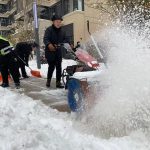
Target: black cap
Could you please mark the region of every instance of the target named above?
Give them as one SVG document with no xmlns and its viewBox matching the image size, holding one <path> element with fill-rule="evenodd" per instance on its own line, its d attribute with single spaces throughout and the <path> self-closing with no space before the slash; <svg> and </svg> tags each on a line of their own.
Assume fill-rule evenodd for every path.
<svg viewBox="0 0 150 150">
<path fill-rule="evenodd" d="M 53 15 L 51 19 L 51 21 L 59 20 L 63 21 L 62 17 L 58 15 Z"/>
</svg>

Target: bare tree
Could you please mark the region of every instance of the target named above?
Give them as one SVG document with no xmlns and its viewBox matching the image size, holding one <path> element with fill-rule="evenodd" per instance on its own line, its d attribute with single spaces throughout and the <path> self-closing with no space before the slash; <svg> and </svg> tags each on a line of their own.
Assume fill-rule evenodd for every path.
<svg viewBox="0 0 150 150">
<path fill-rule="evenodd" d="M 94 0 L 86 3 L 86 5 L 93 8 L 98 9 L 102 12 L 108 13 L 113 18 L 119 17 L 122 20 L 126 18 L 124 17 L 134 17 L 134 21 L 140 21 L 139 19 L 147 20 L 150 19 L 150 0 L 104 0 Z"/>
<path fill-rule="evenodd" d="M 149 28 L 150 29 L 150 0 L 92 0 L 94 1 L 89 1 L 85 4 L 89 7 L 91 7 L 99 10 L 103 13 L 107 13 L 110 16 L 112 24 L 117 18 L 121 24 L 123 26 L 132 29 L 136 30 L 138 33 L 139 34 L 145 34 L 146 38 L 148 37 L 150 40 L 150 30 L 148 30 L 147 33 L 144 33 L 145 29 Z M 131 29 L 130 31 L 132 31 Z"/>
</svg>

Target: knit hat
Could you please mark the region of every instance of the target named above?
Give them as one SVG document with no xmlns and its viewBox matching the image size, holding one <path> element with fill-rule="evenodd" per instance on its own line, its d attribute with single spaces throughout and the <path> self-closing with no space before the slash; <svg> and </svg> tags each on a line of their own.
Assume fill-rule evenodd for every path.
<svg viewBox="0 0 150 150">
<path fill-rule="evenodd" d="M 58 15 L 53 15 L 51 19 L 51 21 L 59 20 L 63 21 L 62 17 Z"/>
</svg>

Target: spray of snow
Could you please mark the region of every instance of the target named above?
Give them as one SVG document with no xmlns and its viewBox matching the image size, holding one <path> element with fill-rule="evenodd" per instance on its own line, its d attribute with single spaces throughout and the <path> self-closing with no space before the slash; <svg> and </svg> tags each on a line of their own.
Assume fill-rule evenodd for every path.
<svg viewBox="0 0 150 150">
<path fill-rule="evenodd" d="M 104 31 L 103 35 L 98 35 L 100 41 L 105 41 L 107 44 L 108 56 L 107 57 L 108 68 L 103 75 L 99 77 L 100 86 L 108 87 L 102 90 L 100 96 L 97 92 L 97 101 L 95 106 L 88 115 L 84 116 L 88 121 L 90 127 L 93 133 L 98 134 L 109 137 L 112 136 L 121 136 L 129 134 L 131 131 L 139 129 L 144 130 L 149 128 L 150 124 L 150 54 L 147 40 L 143 35 L 145 34 L 140 35 L 133 31 L 126 29 L 118 25 Z"/>
</svg>

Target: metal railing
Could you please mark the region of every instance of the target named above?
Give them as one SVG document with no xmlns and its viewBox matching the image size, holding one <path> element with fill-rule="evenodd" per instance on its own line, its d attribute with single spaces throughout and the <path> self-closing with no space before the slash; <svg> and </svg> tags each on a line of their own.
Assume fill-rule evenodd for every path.
<svg viewBox="0 0 150 150">
<path fill-rule="evenodd" d="M 6 11 L 5 13 L 0 13 L 0 17 L 7 18 L 14 13 L 15 13 L 15 12 L 17 9 L 15 5 L 10 11 Z"/>
<path fill-rule="evenodd" d="M 0 4 L 6 4 L 11 0 L 0 0 Z"/>
</svg>

